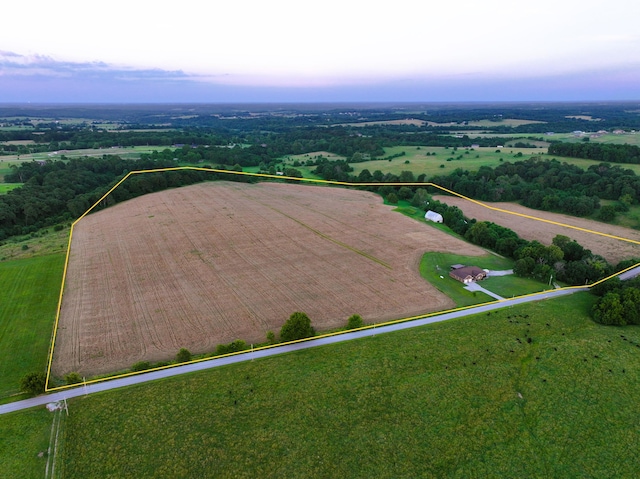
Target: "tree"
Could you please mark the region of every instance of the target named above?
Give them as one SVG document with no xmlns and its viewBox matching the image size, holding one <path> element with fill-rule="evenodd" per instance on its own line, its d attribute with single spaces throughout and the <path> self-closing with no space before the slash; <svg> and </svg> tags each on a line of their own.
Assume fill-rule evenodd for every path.
<svg viewBox="0 0 640 479">
<path fill-rule="evenodd" d="M 612 205 L 604 205 L 606 206 L 602 206 L 598 215 L 598 218 L 602 221 L 606 222 L 610 222 L 614 220 L 616 215 L 616 211 L 614 206 Z"/>
<path fill-rule="evenodd" d="M 524 277 L 528 277 L 532 274 L 535 267 L 535 261 L 530 257 L 525 257 L 516 261 L 513 269 L 516 276 Z"/>
<path fill-rule="evenodd" d="M 29 373 L 21 379 L 20 388 L 21 391 L 29 394 L 36 395 L 44 393 L 46 381 L 46 374 L 41 372 L 37 373 Z"/>
<path fill-rule="evenodd" d="M 622 291 L 621 298 L 626 324 L 640 324 L 640 290 L 634 287 L 627 287 Z"/>
<path fill-rule="evenodd" d="M 292 341 L 309 337 L 312 337 L 315 333 L 308 316 L 302 312 L 294 312 L 282 327 L 280 333 L 281 340 L 284 342 Z"/>
<path fill-rule="evenodd" d="M 355 329 L 359 328 L 363 326 L 363 320 L 361 316 L 357 314 L 354 314 L 348 318 L 347 323 L 347 328 L 348 330 Z"/>
<path fill-rule="evenodd" d="M 412 206 L 420 208 L 426 209 L 429 201 L 430 197 L 426 189 L 422 188 L 418 188 L 415 193 L 411 201 Z"/>
<path fill-rule="evenodd" d="M 179 363 L 184 363 L 189 361 L 192 359 L 192 355 L 190 351 L 189 350 L 185 348 L 181 348 L 178 352 L 176 356 L 176 361 Z"/>
<path fill-rule="evenodd" d="M 399 199 L 405 200 L 409 200 L 413 195 L 414 194 L 411 188 L 404 186 L 399 189 L 399 190 L 397 195 Z"/>
<path fill-rule="evenodd" d="M 386 198 L 388 203 L 395 204 L 399 203 L 398 202 L 398 198 L 396 194 L 392 192 L 393 193 L 389 193 Z"/>
<path fill-rule="evenodd" d="M 624 309 L 620 299 L 620 295 L 614 292 L 609 292 L 596 302 L 593 308 L 593 317 L 596 322 L 607 325 L 625 325 L 626 321 L 624 317 Z"/>
</svg>

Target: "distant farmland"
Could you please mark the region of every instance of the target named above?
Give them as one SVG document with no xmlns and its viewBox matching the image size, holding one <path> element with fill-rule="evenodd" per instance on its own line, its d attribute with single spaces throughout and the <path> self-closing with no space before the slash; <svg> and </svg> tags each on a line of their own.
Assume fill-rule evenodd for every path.
<svg viewBox="0 0 640 479">
<path fill-rule="evenodd" d="M 536 240 L 545 244 L 550 244 L 554 237 L 559 234 L 570 237 L 594 253 L 602 256 L 614 264 L 624 259 L 635 257 L 640 257 L 640 245 L 634 244 L 588 232 L 542 222 L 492 210 L 461 198 L 451 196 L 437 195 L 434 199 L 459 207 L 466 216 L 482 221 L 490 221 L 510 228 L 523 238 L 529 240 Z M 532 209 L 513 203 L 496 203 L 484 202 L 484 204 L 506 210 L 581 228 L 629 239 L 640 241 L 640 231 L 582 218 Z"/>
<path fill-rule="evenodd" d="M 277 331 L 292 312 L 299 310 L 307 313 L 319 330 L 343 327 L 349 315 L 357 313 L 370 323 L 446 309 L 454 303 L 420 277 L 418 265 L 424 251 L 454 252 L 469 255 L 483 255 L 484 251 L 428 226 L 393 212 L 372 193 L 314 186 L 263 183 L 256 185 L 214 182 L 147 195 L 84 218 L 75 228 L 52 370 L 58 375 L 73 371 L 94 375 L 128 367 L 137 361 L 171 359 L 181 346 L 195 352 L 211 352 L 218 344 L 240 339 L 250 342 L 264 342 L 267 330 Z"/>
</svg>

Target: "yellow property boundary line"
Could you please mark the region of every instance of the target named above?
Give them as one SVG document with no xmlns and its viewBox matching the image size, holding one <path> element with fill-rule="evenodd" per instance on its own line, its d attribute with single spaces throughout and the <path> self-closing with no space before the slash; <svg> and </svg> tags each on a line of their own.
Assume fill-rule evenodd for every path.
<svg viewBox="0 0 640 479">
<path fill-rule="evenodd" d="M 323 184 L 335 186 L 360 187 L 367 186 L 412 186 L 433 187 L 486 208 L 496 211 L 606 237 L 630 243 L 640 245 L 640 241 L 630 239 L 549 220 L 490 206 L 433 183 L 406 182 L 384 183 L 359 183 L 303 178 L 257 173 L 241 172 L 209 168 L 184 166 L 157 169 L 137 170 L 129 172 L 78 218 L 71 224 L 55 321 L 50 344 L 45 387 L 45 392 L 57 391 L 80 386 L 80 383 L 49 388 L 53 354 L 58 328 L 61 308 L 69 261 L 71 244 L 75 225 L 83 218 L 92 211 L 110 194 L 131 176 L 139 174 L 186 170 L 190 170 L 237 175 L 260 178 Z M 349 332 L 358 331 L 441 315 L 473 308 L 483 305 L 495 304 L 508 300 L 504 299 L 441 311 L 374 324 L 346 331 L 340 331 L 284 343 L 279 343 L 222 355 L 203 358 L 181 363 L 149 369 L 142 371 L 125 373 L 112 376 L 84 381 L 82 385 L 91 384 L 174 367 L 189 364 L 230 356 L 268 349 L 287 344 L 293 344 L 316 339 L 340 335 Z M 640 265 L 639 263 L 598 281 L 588 286 L 590 288 L 619 275 Z M 525 294 L 511 299 L 537 296 L 549 292 L 543 291 L 537 293 Z M 568 290 L 581 288 L 584 286 L 571 286 L 557 289 L 558 290 Z"/>
</svg>

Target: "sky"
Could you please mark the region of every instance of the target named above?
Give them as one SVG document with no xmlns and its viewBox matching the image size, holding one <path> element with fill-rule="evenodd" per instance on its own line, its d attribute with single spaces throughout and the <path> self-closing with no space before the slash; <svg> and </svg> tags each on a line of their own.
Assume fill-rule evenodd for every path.
<svg viewBox="0 0 640 479">
<path fill-rule="evenodd" d="M 32 0 L 4 4 L 0 32 L 0 102 L 66 103 L 173 102 L 500 101 L 588 101 L 640 99 L 640 3 L 636 0 L 538 0 L 526 3 L 509 0 L 458 0 L 454 2 L 402 0 L 375 2 L 368 0 L 235 0 L 226 2 L 122 0 L 91 2 L 84 0 Z"/>
</svg>

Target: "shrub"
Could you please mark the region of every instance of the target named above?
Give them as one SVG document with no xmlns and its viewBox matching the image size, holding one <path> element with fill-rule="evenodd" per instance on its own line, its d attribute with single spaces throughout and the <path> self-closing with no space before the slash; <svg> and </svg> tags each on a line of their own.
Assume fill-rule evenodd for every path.
<svg viewBox="0 0 640 479">
<path fill-rule="evenodd" d="M 270 344 L 275 344 L 276 342 L 276 340 L 275 335 L 273 331 L 268 331 L 266 336 L 269 343 Z"/>
<path fill-rule="evenodd" d="M 363 326 L 363 320 L 361 316 L 357 314 L 354 314 L 348 318 L 347 323 L 347 328 L 348 330 L 355 329 L 359 328 Z"/>
<path fill-rule="evenodd" d="M 141 361 L 134 363 L 131 367 L 131 371 L 136 372 L 143 371 L 151 368 L 151 365 L 149 361 Z"/>
<path fill-rule="evenodd" d="M 221 344 L 217 346 L 216 351 L 216 355 L 222 355 L 242 351 L 248 349 L 246 342 L 239 339 L 227 344 Z"/>
<path fill-rule="evenodd" d="M 78 372 L 70 372 L 64 376 L 64 379 L 67 385 L 76 384 L 82 382 L 82 378 Z"/>
<path fill-rule="evenodd" d="M 190 361 L 192 359 L 192 355 L 190 351 L 189 350 L 185 348 L 181 348 L 178 352 L 176 356 L 176 360 L 178 363 L 182 363 Z"/>
</svg>

